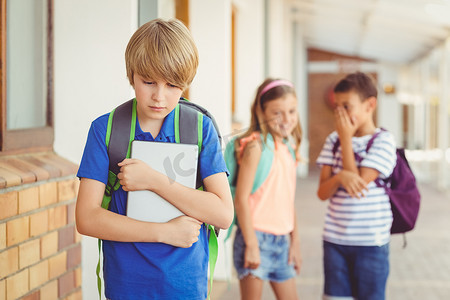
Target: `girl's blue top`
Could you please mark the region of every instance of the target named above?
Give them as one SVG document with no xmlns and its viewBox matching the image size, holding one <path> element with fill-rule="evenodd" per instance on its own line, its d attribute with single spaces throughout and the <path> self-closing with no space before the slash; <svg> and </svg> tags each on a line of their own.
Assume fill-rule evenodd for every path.
<svg viewBox="0 0 450 300">
<path fill-rule="evenodd" d="M 103 272 L 105 284 L 105 296 L 110 299 L 207 299 L 207 271 L 209 254 L 208 245 L 208 232 L 203 224 L 199 237 L 199 240 L 189 248 L 180 248 L 161 243 L 135 243 L 127 242 L 103 241 Z M 77 176 L 97 180 L 106 184 L 108 179 L 109 160 L 105 140 L 109 113 L 101 116 L 92 122 Z M 214 174 L 227 171 L 217 133 L 210 118 L 203 116 L 203 139 L 202 150 L 199 156 L 199 171 L 202 179 Z M 142 132 L 137 119 L 135 134 L 135 140 L 166 142 L 175 143 L 174 122 L 174 110 L 166 116 L 159 134 L 154 139 L 149 132 Z M 111 211 L 122 215 L 126 215 L 127 193 L 120 187 L 112 196 L 110 207 Z"/>
</svg>

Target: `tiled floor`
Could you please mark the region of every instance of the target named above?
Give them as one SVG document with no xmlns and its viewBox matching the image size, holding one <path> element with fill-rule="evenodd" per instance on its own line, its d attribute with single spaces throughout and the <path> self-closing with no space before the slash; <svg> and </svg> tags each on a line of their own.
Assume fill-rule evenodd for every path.
<svg viewBox="0 0 450 300">
<path fill-rule="evenodd" d="M 421 208 L 415 230 L 406 234 L 407 242 L 407 247 L 403 248 L 403 235 L 393 235 L 390 250 L 391 272 L 388 280 L 387 293 L 387 300 L 445 300 L 450 299 L 450 194 L 438 191 L 434 188 L 426 184 L 421 184 L 420 189 L 422 196 Z M 318 180 L 315 175 L 308 178 L 300 178 L 298 182 L 296 205 L 302 245 L 302 251 L 303 261 L 301 273 L 296 280 L 298 292 L 300 299 L 305 300 L 321 299 L 323 282 L 321 234 L 326 203 L 319 200 L 316 196 L 316 192 Z M 217 300 L 240 300 L 238 280 L 234 275 L 229 283 L 218 281 L 214 283 L 212 299 Z M 275 299 L 268 283 L 264 285 L 263 300 Z"/>
</svg>

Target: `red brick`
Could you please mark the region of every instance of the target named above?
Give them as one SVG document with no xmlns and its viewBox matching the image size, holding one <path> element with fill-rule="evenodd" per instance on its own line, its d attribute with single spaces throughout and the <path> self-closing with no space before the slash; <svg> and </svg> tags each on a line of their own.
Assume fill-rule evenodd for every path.
<svg viewBox="0 0 450 300">
<path fill-rule="evenodd" d="M 22 269 L 31 265 L 39 261 L 40 259 L 40 239 L 36 239 L 29 241 L 20 245 L 19 248 L 19 268 Z"/>
<path fill-rule="evenodd" d="M 75 211 L 76 203 L 72 203 L 72 204 L 67 205 L 67 224 L 75 223 Z"/>
<path fill-rule="evenodd" d="M 9 300 L 16 299 L 21 297 L 28 293 L 29 289 L 28 276 L 28 269 L 26 269 L 6 279 L 6 295 L 7 295 L 6 299 Z"/>
<path fill-rule="evenodd" d="M 62 176 L 61 175 L 61 173 L 59 169 L 52 165 L 46 162 L 42 161 L 38 159 L 39 155 L 29 155 L 31 156 L 27 156 L 23 157 L 23 160 L 46 171 L 49 174 L 50 178 L 54 178 Z"/>
<path fill-rule="evenodd" d="M 25 156 L 22 156 L 18 157 L 12 157 L 6 161 L 12 164 L 17 168 L 19 168 L 24 171 L 28 171 L 32 172 L 35 176 L 36 177 L 36 181 L 40 181 L 49 179 L 49 173 L 44 169 L 37 166 L 26 161 Z"/>
<path fill-rule="evenodd" d="M 14 247 L 2 252 L 0 252 L 0 260 L 1 264 L 0 273 L 0 278 L 3 278 L 17 271 L 19 266 L 19 252 L 18 247 Z"/>
<path fill-rule="evenodd" d="M 9 159 L 2 159 L 1 162 L 2 167 L 3 167 L 8 170 L 13 172 L 20 176 L 22 180 L 22 184 L 25 184 L 29 183 L 36 182 L 36 175 L 28 168 L 22 164 L 17 162 L 19 161 L 11 158 Z"/>
<path fill-rule="evenodd" d="M 29 268 L 29 280 L 30 290 L 32 290 L 36 288 L 44 283 L 49 280 L 49 262 L 48 260 L 44 260 Z"/>
<path fill-rule="evenodd" d="M 67 223 L 67 209 L 65 205 L 61 206 L 59 206 L 49 209 L 49 230 L 51 230 L 59 228 L 65 226 Z"/>
<path fill-rule="evenodd" d="M 67 269 L 71 269 L 81 264 L 81 244 L 78 244 L 78 245 L 67 250 Z"/>
<path fill-rule="evenodd" d="M 58 249 L 58 233 L 59 232 L 55 231 L 46 235 L 41 238 L 41 259 L 44 258 L 48 257 L 56 253 Z"/>
<path fill-rule="evenodd" d="M 70 200 L 76 198 L 78 185 L 77 186 L 78 179 L 72 179 L 74 180 L 70 180 L 58 182 L 58 201 L 63 201 Z"/>
<path fill-rule="evenodd" d="M 39 290 L 32 293 L 27 295 L 20 300 L 38 300 L 42 299 L 40 297 L 40 291 Z"/>
<path fill-rule="evenodd" d="M 76 287 L 81 287 L 82 283 L 82 272 L 81 267 L 80 267 L 75 270 L 75 283 Z"/>
<path fill-rule="evenodd" d="M 9 192 L 11 193 L 0 194 L 0 221 L 9 217 L 16 216 L 18 213 L 18 193 L 16 192 Z"/>
<path fill-rule="evenodd" d="M 49 278 L 52 279 L 62 274 L 66 271 L 67 259 L 67 254 L 66 252 L 62 252 L 55 256 L 50 258 L 49 261 Z"/>
<path fill-rule="evenodd" d="M 6 248 L 6 242 L 7 244 L 6 237 L 6 223 L 1 223 L 0 226 L 0 251 Z"/>
<path fill-rule="evenodd" d="M 39 195 L 40 207 L 43 207 L 57 202 L 57 183 L 55 182 L 51 182 L 39 186 Z"/>
<path fill-rule="evenodd" d="M 75 271 L 71 271 L 58 278 L 58 295 L 61 299 L 61 297 L 66 295 L 70 292 L 75 288 Z"/>
<path fill-rule="evenodd" d="M 29 216 L 30 220 L 30 237 L 38 236 L 39 235 L 47 232 L 48 230 L 48 210 L 45 210 L 38 213 Z"/>
<path fill-rule="evenodd" d="M 6 280 L 0 280 L 0 300 L 2 300 L 6 299 Z"/>
<path fill-rule="evenodd" d="M 82 291 L 80 290 L 74 292 L 64 299 L 65 300 L 82 300 Z"/>
<path fill-rule="evenodd" d="M 38 187 L 34 187 L 28 189 L 22 190 L 18 192 L 19 204 L 19 214 L 21 214 L 39 208 L 39 189 Z"/>
<path fill-rule="evenodd" d="M 15 219 L 11 221 L 7 222 L 6 226 L 7 234 L 7 246 L 11 246 L 21 242 L 29 238 L 29 217 L 23 217 L 21 218 Z"/>
<path fill-rule="evenodd" d="M 55 280 L 47 284 L 43 287 L 40 290 L 41 299 L 44 300 L 57 300 L 58 298 L 58 284 L 57 280 Z"/>
<path fill-rule="evenodd" d="M 58 233 L 58 250 L 65 248 L 74 243 L 75 237 L 74 235 L 75 231 L 75 226 L 73 225 L 66 227 L 59 230 Z"/>
<path fill-rule="evenodd" d="M 8 170 L 4 168 L 0 167 L 0 176 L 2 179 L 3 177 L 6 182 L 6 187 L 17 186 L 21 184 L 22 182 L 22 180 L 20 176 L 15 173 Z"/>
</svg>

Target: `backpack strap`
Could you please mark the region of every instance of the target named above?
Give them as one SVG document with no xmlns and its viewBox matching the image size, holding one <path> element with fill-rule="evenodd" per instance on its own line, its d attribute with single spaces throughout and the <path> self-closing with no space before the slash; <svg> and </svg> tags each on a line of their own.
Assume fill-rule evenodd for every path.
<svg viewBox="0 0 450 300">
<path fill-rule="evenodd" d="M 112 192 L 117 190 L 121 186 L 117 176 L 120 170 L 118 163 L 126 157 L 130 157 L 130 146 L 132 139 L 134 141 L 136 120 L 136 100 L 132 99 L 122 104 L 113 110 L 110 114 L 108 120 L 105 142 L 109 159 L 109 164 L 108 181 L 105 188 L 105 192 L 103 196 L 101 207 L 105 209 L 109 209 L 109 205 L 111 201 Z M 99 296 L 100 300 L 102 287 L 100 273 L 100 263 L 102 240 L 98 238 L 98 243 L 99 257 L 96 269 L 97 281 L 97 285 Z"/>
<path fill-rule="evenodd" d="M 117 175 L 119 173 L 120 169 L 117 164 L 125 158 L 123 157 L 130 157 L 130 146 L 132 139 L 134 141 L 136 120 L 136 100 L 132 99 L 122 104 L 112 111 L 108 120 L 108 125 L 106 141 L 108 155 L 109 157 L 109 170 Z"/>
<path fill-rule="evenodd" d="M 182 97 L 179 102 L 175 109 L 175 116 L 174 120 L 175 132 L 175 139 L 176 143 L 191 144 L 197 144 L 198 148 L 198 153 L 200 154 L 202 148 L 203 136 L 203 114 L 195 109 L 190 105 L 186 104 L 191 102 L 189 102 Z M 197 172 L 196 187 L 197 189 L 202 188 L 202 182 L 199 170 Z M 194 125 L 198 130 L 193 130 Z"/>
</svg>

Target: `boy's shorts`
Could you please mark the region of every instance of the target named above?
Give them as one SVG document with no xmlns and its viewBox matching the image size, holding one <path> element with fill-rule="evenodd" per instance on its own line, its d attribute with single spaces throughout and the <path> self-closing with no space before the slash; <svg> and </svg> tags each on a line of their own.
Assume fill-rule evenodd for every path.
<svg viewBox="0 0 450 300">
<path fill-rule="evenodd" d="M 325 241 L 323 242 L 324 256 L 324 270 L 325 276 L 324 295 L 323 299 L 340 299 L 344 300 L 351 299 L 377 300 L 381 300 L 385 299 L 385 294 L 386 284 L 389 272 L 389 244 L 381 246 L 351 246 L 339 245 Z"/>
<path fill-rule="evenodd" d="M 274 282 L 281 282 L 297 276 L 293 265 L 289 265 L 288 261 L 290 241 L 289 235 L 283 235 L 279 236 L 258 231 L 255 231 L 258 241 L 260 252 L 261 263 L 257 269 L 244 268 L 245 245 L 242 233 L 238 227 L 236 234 L 233 247 L 233 256 L 234 264 L 240 280 L 249 275 L 252 275 L 263 280 L 268 280 Z"/>
</svg>

